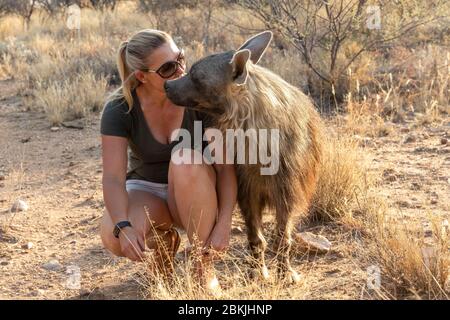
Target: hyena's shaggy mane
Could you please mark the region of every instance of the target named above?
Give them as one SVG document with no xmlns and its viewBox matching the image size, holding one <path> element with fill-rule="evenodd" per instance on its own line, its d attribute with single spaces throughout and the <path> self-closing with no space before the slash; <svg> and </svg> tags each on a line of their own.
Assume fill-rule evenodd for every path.
<svg viewBox="0 0 450 320">
<path fill-rule="evenodd" d="M 316 174 L 321 157 L 322 122 L 317 112 L 308 97 L 299 90 L 269 70 L 249 62 L 247 64 L 248 74 L 247 83 L 242 86 L 232 85 L 228 87 L 226 112 L 218 120 L 218 128 L 223 131 L 229 128 L 246 130 L 251 128 L 260 129 L 279 129 L 280 135 L 279 149 L 280 161 L 280 167 L 277 175 L 260 179 L 260 181 L 254 181 L 255 173 L 248 174 L 248 179 L 242 180 L 249 182 L 249 186 L 239 186 L 249 192 L 254 192 L 255 184 L 261 189 L 269 189 L 269 198 L 267 204 L 271 207 L 276 207 L 278 202 L 288 206 L 295 206 L 297 211 L 306 214 L 314 193 L 317 178 Z M 270 185 L 287 186 L 282 190 L 271 192 Z M 265 194 L 264 190 L 258 190 Z M 247 170 L 254 170 L 247 167 Z M 268 154 L 272 153 L 268 149 Z M 241 174 L 246 174 L 245 170 Z"/>
</svg>

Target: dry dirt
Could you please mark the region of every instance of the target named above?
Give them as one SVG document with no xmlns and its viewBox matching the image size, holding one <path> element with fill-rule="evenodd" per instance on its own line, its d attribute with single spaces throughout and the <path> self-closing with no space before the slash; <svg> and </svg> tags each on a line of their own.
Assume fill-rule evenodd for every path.
<svg viewBox="0 0 450 320">
<path fill-rule="evenodd" d="M 13 80 L 0 81 L 0 257 L 0 299 L 140 299 L 146 296 L 139 282 L 142 266 L 111 255 L 103 248 L 97 232 L 103 209 L 101 182 L 102 171 L 98 115 L 82 121 L 83 129 L 62 127 L 55 132 L 43 113 L 27 110 Z M 394 126 L 390 136 L 370 139 L 364 149 L 373 156 L 373 169 L 383 172 L 383 191 L 388 202 L 408 219 L 426 222 L 427 214 L 438 215 L 448 219 L 450 206 L 450 142 L 444 143 L 446 139 L 450 140 L 450 121 L 446 120 L 442 125 L 414 128 L 413 122 Z M 328 254 L 308 257 L 301 255 L 294 257 L 294 266 L 303 275 L 307 290 L 299 292 L 292 288 L 281 294 L 282 298 L 343 299 L 355 299 L 371 297 L 366 291 L 366 266 L 359 264 L 357 255 L 359 243 L 352 233 L 343 233 L 329 225 L 307 226 L 312 232 L 326 236 L 333 244 L 333 250 Z M 241 219 L 235 219 L 232 235 L 232 250 L 238 251 L 245 247 L 245 239 Z M 71 266 L 79 267 L 81 278 L 81 289 L 72 289 L 67 286 Z M 11 205 L 19 198 L 27 202 L 30 208 L 25 212 L 10 213 Z M 47 270 L 42 267 L 51 260 L 58 260 L 62 267 L 55 271 Z M 407 136 L 413 137 L 411 142 L 404 143 Z M 27 242 L 32 242 L 32 248 L 26 248 Z"/>
</svg>

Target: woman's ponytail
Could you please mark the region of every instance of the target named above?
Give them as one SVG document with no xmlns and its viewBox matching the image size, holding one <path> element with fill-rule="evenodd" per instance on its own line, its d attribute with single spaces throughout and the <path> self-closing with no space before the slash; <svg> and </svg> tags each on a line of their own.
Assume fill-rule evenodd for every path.
<svg viewBox="0 0 450 320">
<path fill-rule="evenodd" d="M 128 40 L 121 43 L 119 50 L 118 57 L 117 61 L 118 69 L 122 83 L 120 90 L 122 91 L 122 94 L 127 103 L 130 112 L 133 105 L 133 100 L 132 91 L 137 85 L 137 80 L 135 77 L 134 73 L 130 74 L 129 68 L 127 62 L 127 52 Z"/>
</svg>

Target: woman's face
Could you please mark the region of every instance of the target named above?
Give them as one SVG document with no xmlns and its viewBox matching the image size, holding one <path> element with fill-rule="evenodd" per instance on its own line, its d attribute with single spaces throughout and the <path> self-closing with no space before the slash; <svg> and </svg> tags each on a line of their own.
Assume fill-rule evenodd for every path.
<svg viewBox="0 0 450 320">
<path fill-rule="evenodd" d="M 141 82 L 143 86 L 150 90 L 155 90 L 161 93 L 165 94 L 164 85 L 165 81 L 180 78 L 185 72 L 185 59 L 184 55 L 181 51 L 172 40 L 168 42 L 164 44 L 160 47 L 155 50 L 148 59 L 149 63 L 147 67 L 150 70 L 156 71 L 157 70 L 166 63 L 172 61 L 177 61 L 181 63 L 184 67 L 178 66 L 176 68 L 176 72 L 172 76 L 168 78 L 164 78 L 156 72 L 151 72 L 136 71 L 136 75 L 137 79 Z"/>
</svg>

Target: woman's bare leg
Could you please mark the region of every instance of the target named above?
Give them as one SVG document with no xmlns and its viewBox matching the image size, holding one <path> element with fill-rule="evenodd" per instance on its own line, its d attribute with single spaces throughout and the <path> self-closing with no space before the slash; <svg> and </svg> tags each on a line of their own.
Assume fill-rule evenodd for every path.
<svg viewBox="0 0 450 320">
<path fill-rule="evenodd" d="M 171 227 L 173 223 L 166 201 L 148 192 L 133 190 L 128 191 L 129 206 L 128 213 L 128 218 L 135 230 L 144 236 L 146 240 L 152 233 L 154 227 L 160 230 L 167 230 Z M 113 236 L 112 232 L 114 227 L 113 223 L 107 210 L 105 210 L 100 228 L 101 239 L 106 249 L 107 249 L 117 256 L 124 256 L 121 251 L 119 240 Z M 148 207 L 148 217 L 145 211 L 144 206 Z M 153 221 L 153 227 L 150 222 L 150 221 Z M 150 249 L 154 249 L 152 246 Z"/>
<path fill-rule="evenodd" d="M 216 189 L 216 174 L 213 167 L 204 163 L 200 164 L 177 164 L 171 162 L 169 168 L 168 206 L 172 215 L 174 221 L 186 230 L 190 243 L 194 246 L 194 250 L 200 251 L 208 239 L 215 225 L 218 212 L 218 203 Z M 205 269 L 211 269 L 212 265 L 208 258 L 205 258 L 202 263 L 198 266 L 199 273 L 204 274 Z M 190 150 L 196 156 L 201 156 L 198 152 Z"/>
</svg>

